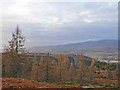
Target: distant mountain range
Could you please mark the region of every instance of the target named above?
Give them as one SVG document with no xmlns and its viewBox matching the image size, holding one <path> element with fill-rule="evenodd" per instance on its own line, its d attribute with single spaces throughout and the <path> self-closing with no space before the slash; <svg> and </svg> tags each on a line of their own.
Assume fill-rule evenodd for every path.
<svg viewBox="0 0 120 90">
<path fill-rule="evenodd" d="M 73 43 L 61 45 L 52 46 L 38 47 L 40 46 L 30 48 L 29 50 L 30 52 L 45 53 L 49 52 L 53 54 L 57 54 L 61 53 L 66 54 L 80 54 L 82 52 L 87 56 L 94 57 L 92 58 L 105 59 L 115 59 L 117 58 L 118 46 L 118 40 L 100 40 L 98 41 L 91 41 L 83 42 Z"/>
</svg>

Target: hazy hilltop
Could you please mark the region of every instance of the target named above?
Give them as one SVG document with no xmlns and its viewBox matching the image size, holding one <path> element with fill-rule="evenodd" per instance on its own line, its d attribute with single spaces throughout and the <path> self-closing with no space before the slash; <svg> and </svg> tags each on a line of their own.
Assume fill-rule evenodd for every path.
<svg viewBox="0 0 120 90">
<path fill-rule="evenodd" d="M 61 45 L 52 46 L 38 47 L 40 46 L 34 47 L 33 47 L 30 49 L 28 50 L 31 52 L 45 53 L 49 52 L 53 54 L 61 53 L 64 54 L 80 54 L 80 52 L 82 52 L 87 56 L 94 57 L 92 58 L 104 59 L 108 59 L 113 60 L 117 59 L 118 45 L 118 40 L 101 40 L 97 41 L 91 41 L 83 42 L 73 43 Z"/>
</svg>

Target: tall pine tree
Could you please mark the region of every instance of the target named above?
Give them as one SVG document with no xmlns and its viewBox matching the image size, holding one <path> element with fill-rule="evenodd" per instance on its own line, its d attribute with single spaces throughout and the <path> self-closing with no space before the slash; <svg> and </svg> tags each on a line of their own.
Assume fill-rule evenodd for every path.
<svg viewBox="0 0 120 90">
<path fill-rule="evenodd" d="M 16 77 L 14 78 L 19 77 L 21 77 L 22 73 L 22 68 L 23 58 L 24 58 L 22 54 L 23 54 L 24 48 L 24 44 L 25 40 L 23 35 L 21 33 L 18 26 L 17 27 L 15 33 L 12 34 L 12 38 L 9 42 L 9 44 L 7 48 L 5 48 L 5 50 L 4 55 L 8 55 L 5 57 L 10 57 L 6 59 L 4 58 L 2 58 L 2 61 L 3 73 L 4 71 L 3 76 L 5 75 L 11 77 Z M 8 69 L 9 67 L 9 70 L 5 71 L 7 70 L 4 70 L 5 68 Z M 4 62 L 9 62 L 8 65 Z"/>
</svg>

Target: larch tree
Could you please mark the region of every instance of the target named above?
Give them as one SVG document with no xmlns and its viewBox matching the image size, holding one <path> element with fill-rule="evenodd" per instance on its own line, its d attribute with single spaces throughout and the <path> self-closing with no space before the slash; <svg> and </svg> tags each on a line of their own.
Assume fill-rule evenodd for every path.
<svg viewBox="0 0 120 90">
<path fill-rule="evenodd" d="M 16 77 L 14 78 L 19 77 L 21 77 L 22 73 L 22 64 L 23 58 L 22 54 L 24 50 L 24 44 L 25 40 L 23 35 L 21 33 L 18 26 L 17 27 L 17 28 L 15 32 L 15 33 L 12 34 L 12 38 L 9 42 L 9 45 L 6 49 L 5 47 L 5 52 L 3 52 L 8 54 L 6 54 L 9 58 L 8 59 L 4 59 L 3 57 L 2 62 L 3 66 L 2 64 L 3 70 L 4 72 L 4 67 L 8 66 L 10 66 L 6 68 L 10 68 L 10 71 L 7 72 L 11 72 L 6 74 L 11 74 L 8 76 L 12 77 Z M 5 62 L 9 62 L 9 65 L 5 64 Z"/>
<path fill-rule="evenodd" d="M 91 62 L 91 65 L 89 66 L 87 72 L 86 70 L 87 76 L 86 74 L 87 80 L 88 81 L 91 83 L 95 82 L 94 81 L 94 70 L 95 72 L 94 67 L 95 61 L 93 59 Z"/>
<path fill-rule="evenodd" d="M 37 57 L 38 56 L 34 55 L 32 67 L 32 72 L 31 79 L 34 80 L 38 81 L 38 75 L 39 63 L 37 61 Z"/>
<path fill-rule="evenodd" d="M 78 80 L 79 84 L 82 84 L 84 81 L 84 74 L 86 67 L 84 61 L 84 57 L 83 53 L 81 53 L 79 58 L 79 62 L 78 67 L 79 68 L 78 71 Z"/>
<path fill-rule="evenodd" d="M 51 62 L 50 61 L 49 53 L 48 52 L 46 59 L 46 64 L 45 62 L 46 66 L 46 71 L 45 69 L 46 74 L 45 77 L 46 75 L 46 80 L 44 81 L 48 82 L 49 80 L 50 67 Z"/>
<path fill-rule="evenodd" d="M 62 58 L 61 53 L 58 57 L 58 64 L 57 71 L 58 81 L 61 81 L 62 79 Z"/>
<path fill-rule="evenodd" d="M 46 58 L 42 56 L 41 57 L 41 58 L 39 62 L 39 66 L 38 73 L 39 73 L 38 77 L 38 81 L 42 81 L 41 82 L 45 81 L 46 75 L 46 65 L 45 61 L 46 63 Z"/>
<path fill-rule="evenodd" d="M 59 54 L 58 60 L 58 64 L 57 71 L 58 81 L 65 81 L 67 79 L 68 75 L 66 74 L 68 74 L 66 64 L 66 62 L 65 57 L 64 59 L 62 54 Z"/>
<path fill-rule="evenodd" d="M 72 82 L 75 81 L 76 75 L 76 70 L 72 61 L 70 66 L 69 73 L 69 77 Z"/>
<path fill-rule="evenodd" d="M 64 81 L 68 80 L 68 71 L 66 65 L 66 60 L 64 54 L 63 57 L 61 70 L 62 72 L 62 80 Z"/>
<path fill-rule="evenodd" d="M 53 61 L 51 61 L 49 72 L 49 81 L 51 82 L 55 82 L 57 79 L 56 71 L 57 65 L 57 61 L 56 63 L 53 59 Z"/>
<path fill-rule="evenodd" d="M 23 63 L 22 70 L 22 78 L 24 78 L 30 80 L 31 79 L 33 66 L 32 67 L 33 63 L 33 58 L 29 56 L 26 58 L 25 59 Z"/>
<path fill-rule="evenodd" d="M 43 81 L 48 82 L 50 78 L 49 76 L 50 76 L 51 65 L 51 61 L 49 56 L 49 52 L 46 56 L 46 57 L 43 58 L 40 62 L 40 70 L 39 70 L 42 77 L 40 81 Z"/>
</svg>

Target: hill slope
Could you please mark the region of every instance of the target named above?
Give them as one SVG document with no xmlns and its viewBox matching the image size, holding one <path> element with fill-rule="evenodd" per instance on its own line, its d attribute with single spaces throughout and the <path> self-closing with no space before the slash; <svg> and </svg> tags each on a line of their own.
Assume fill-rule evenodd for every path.
<svg viewBox="0 0 120 90">
<path fill-rule="evenodd" d="M 49 52 L 53 54 L 59 53 L 68 54 L 80 54 L 81 50 L 86 56 L 94 57 L 92 58 L 107 59 L 111 59 L 115 60 L 113 59 L 117 58 L 118 46 L 118 41 L 116 40 L 100 40 L 98 41 L 90 41 L 86 42 L 74 43 L 62 45 L 52 46 L 38 47 L 34 47 L 29 50 L 32 52 L 36 52 L 45 53 Z"/>
</svg>

